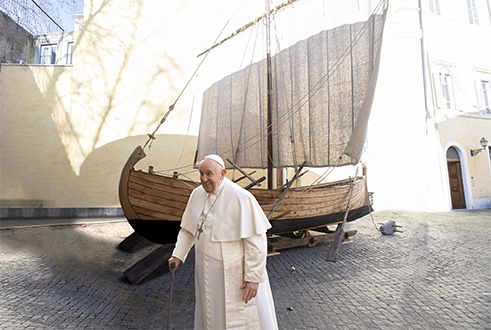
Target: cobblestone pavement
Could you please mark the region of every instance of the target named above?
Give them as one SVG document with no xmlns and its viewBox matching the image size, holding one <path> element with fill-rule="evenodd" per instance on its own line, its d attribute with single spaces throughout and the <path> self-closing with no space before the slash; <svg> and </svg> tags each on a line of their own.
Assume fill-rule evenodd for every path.
<svg viewBox="0 0 491 330">
<path fill-rule="evenodd" d="M 378 212 L 352 223 L 350 229 L 359 230 L 349 244 L 342 245 L 337 263 L 325 261 L 330 244 L 289 249 L 268 258 L 268 267 L 280 329 L 491 329 L 491 211 L 457 211 L 441 213 Z M 133 231 L 125 221 L 117 221 L 75 225 L 5 229 L 0 230 L 0 329 L 64 329 L 77 328 L 100 329 L 165 329 L 167 324 L 170 274 L 157 274 L 136 285 L 124 279 L 123 272 L 157 247 L 153 245 L 146 246 L 132 254 L 118 249 L 118 244 Z M 176 272 L 170 323 L 173 329 L 192 329 L 194 306 L 193 253 L 189 262 Z M 377 230 L 378 225 L 394 219 L 397 225 L 401 225 L 404 232 L 385 237 Z"/>
</svg>

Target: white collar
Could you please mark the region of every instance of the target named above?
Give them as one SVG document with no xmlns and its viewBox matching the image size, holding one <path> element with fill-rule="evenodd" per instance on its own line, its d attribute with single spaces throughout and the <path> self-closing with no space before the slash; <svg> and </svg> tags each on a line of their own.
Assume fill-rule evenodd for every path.
<svg viewBox="0 0 491 330">
<path fill-rule="evenodd" d="M 221 192 L 223 189 L 225 185 L 226 178 L 224 177 L 222 181 L 219 186 L 215 189 L 216 190 L 208 194 L 208 196 L 218 196 Z"/>
</svg>

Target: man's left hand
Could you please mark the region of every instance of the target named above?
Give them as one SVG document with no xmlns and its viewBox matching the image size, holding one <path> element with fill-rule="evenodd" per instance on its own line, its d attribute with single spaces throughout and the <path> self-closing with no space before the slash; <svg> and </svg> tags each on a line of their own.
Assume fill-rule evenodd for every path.
<svg viewBox="0 0 491 330">
<path fill-rule="evenodd" d="M 242 286 L 241 289 L 245 290 L 244 291 L 243 299 L 245 303 L 248 303 L 252 298 L 256 297 L 259 285 L 258 283 L 249 282 L 245 282 Z"/>
</svg>

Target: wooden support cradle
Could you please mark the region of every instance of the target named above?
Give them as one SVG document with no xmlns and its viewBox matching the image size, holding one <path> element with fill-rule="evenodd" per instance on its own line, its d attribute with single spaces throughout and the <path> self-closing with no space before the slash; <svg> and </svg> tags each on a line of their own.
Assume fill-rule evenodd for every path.
<svg viewBox="0 0 491 330">
<path fill-rule="evenodd" d="M 344 227 L 350 210 L 354 184 L 357 179 L 358 168 L 357 166 L 354 178 L 351 182 L 350 185 L 349 195 L 347 204 L 347 208 L 342 222 L 338 224 L 336 231 L 334 234 L 334 239 L 329 251 L 326 259 L 327 261 L 336 262 L 339 254 L 340 248 L 345 236 Z"/>
</svg>

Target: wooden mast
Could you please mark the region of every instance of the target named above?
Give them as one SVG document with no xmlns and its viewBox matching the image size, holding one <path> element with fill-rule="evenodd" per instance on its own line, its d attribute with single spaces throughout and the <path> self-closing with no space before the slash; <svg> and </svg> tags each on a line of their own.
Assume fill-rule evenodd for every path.
<svg viewBox="0 0 491 330">
<path fill-rule="evenodd" d="M 273 189 L 273 148 L 272 125 L 272 82 L 271 59 L 271 52 L 270 29 L 270 0 L 266 0 L 266 47 L 267 81 L 267 144 L 268 148 L 267 177 L 267 181 L 268 189 Z"/>
</svg>

